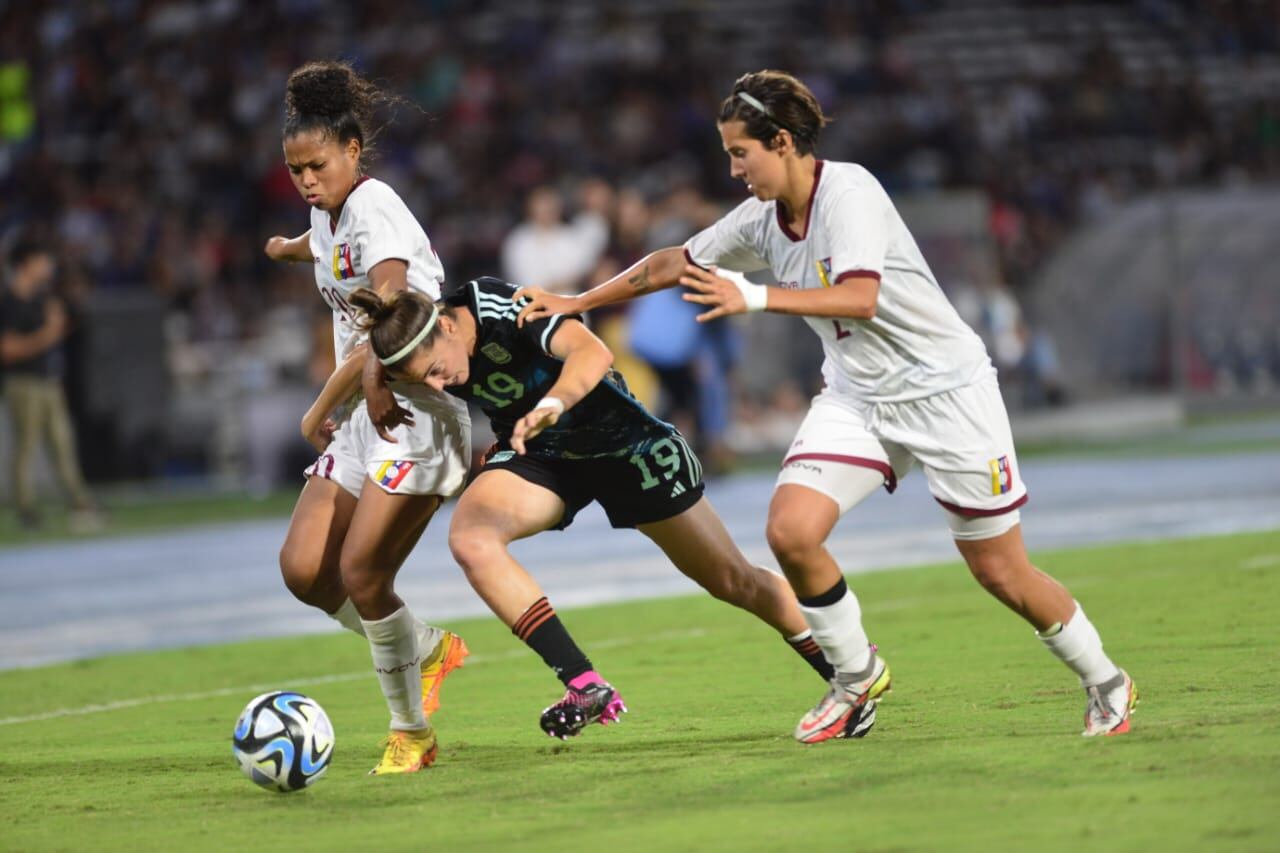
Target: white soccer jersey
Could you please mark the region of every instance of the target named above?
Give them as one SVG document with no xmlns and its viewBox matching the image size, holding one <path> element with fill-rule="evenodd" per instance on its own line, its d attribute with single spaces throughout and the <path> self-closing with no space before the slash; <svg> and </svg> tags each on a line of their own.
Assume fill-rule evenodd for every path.
<svg viewBox="0 0 1280 853">
<path fill-rule="evenodd" d="M 314 260 L 316 282 L 321 295 L 333 311 L 335 356 L 338 364 L 365 338 L 355 327 L 356 312 L 349 304 L 348 297 L 355 288 L 369 286 L 368 272 L 382 260 L 399 259 L 408 262 L 407 285 L 438 301 L 444 277 L 443 268 L 424 230 L 396 192 L 384 182 L 365 177 L 349 194 L 336 223 L 332 222 L 328 212 L 312 208 L 310 246 Z"/>
<path fill-rule="evenodd" d="M 881 281 L 875 315 L 871 320 L 804 318 L 822 340 L 826 357 L 822 371 L 828 387 L 874 403 L 917 399 L 964 386 L 994 372 L 984 345 L 949 303 L 892 202 L 875 177 L 858 164 L 816 161 L 814 192 L 810 198 L 806 235 L 796 235 L 785 225 L 777 202 L 748 199 L 713 225 L 691 238 L 684 246 L 693 263 L 744 272 L 769 269 L 781 288 L 804 289 L 832 286 L 849 277 L 869 275 Z"/>
</svg>

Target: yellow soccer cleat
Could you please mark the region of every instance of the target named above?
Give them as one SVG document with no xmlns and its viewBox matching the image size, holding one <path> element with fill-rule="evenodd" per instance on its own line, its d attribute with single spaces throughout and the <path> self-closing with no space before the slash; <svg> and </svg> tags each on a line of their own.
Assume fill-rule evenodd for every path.
<svg viewBox="0 0 1280 853">
<path fill-rule="evenodd" d="M 429 727 L 418 731 L 407 731 L 393 730 L 383 742 L 384 754 L 379 764 L 369 772 L 369 775 L 383 775 L 412 773 L 428 767 L 434 762 L 438 752 L 437 739 L 434 729 Z"/>
<path fill-rule="evenodd" d="M 469 651 L 463 639 L 453 632 L 441 631 L 439 640 L 431 654 L 423 660 L 421 665 L 422 681 L 422 703 L 424 714 L 429 718 L 440 707 L 440 688 L 444 679 L 452 670 L 462 666 L 465 658 L 469 655 Z"/>
</svg>

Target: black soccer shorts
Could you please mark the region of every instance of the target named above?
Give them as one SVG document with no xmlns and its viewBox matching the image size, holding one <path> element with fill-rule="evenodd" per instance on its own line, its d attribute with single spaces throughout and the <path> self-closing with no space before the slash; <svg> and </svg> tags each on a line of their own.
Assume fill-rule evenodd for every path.
<svg viewBox="0 0 1280 853">
<path fill-rule="evenodd" d="M 679 433 L 673 430 L 668 434 L 651 438 L 625 449 L 616 456 L 581 459 L 552 458 L 535 454 L 517 455 L 506 442 L 501 442 L 489 456 L 480 473 L 491 470 L 508 470 L 527 481 L 552 491 L 566 504 L 564 515 L 553 529 L 562 530 L 569 526 L 578 512 L 593 501 L 601 503 L 613 528 L 631 528 L 672 518 L 694 506 L 702 496 L 705 486 L 700 462 Z"/>
</svg>

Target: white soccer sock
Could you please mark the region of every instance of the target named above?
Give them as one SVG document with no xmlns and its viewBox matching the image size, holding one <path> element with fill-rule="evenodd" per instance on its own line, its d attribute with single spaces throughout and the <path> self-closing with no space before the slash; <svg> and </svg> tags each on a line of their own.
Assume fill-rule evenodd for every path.
<svg viewBox="0 0 1280 853">
<path fill-rule="evenodd" d="M 349 597 L 335 612 L 327 614 L 344 628 L 364 637 L 365 631 L 359 615 Z"/>
<path fill-rule="evenodd" d="M 361 620 L 370 645 L 375 670 L 392 716 L 391 730 L 420 730 L 426 728 L 428 724 L 423 712 L 421 696 L 421 660 L 417 636 L 419 627 L 406 605 L 381 620 Z"/>
<path fill-rule="evenodd" d="M 1076 601 L 1076 610 L 1068 622 L 1056 633 L 1046 636 L 1036 632 L 1047 649 L 1078 675 L 1082 687 L 1100 684 L 1118 675 L 1119 670 L 1104 652 L 1100 635 L 1085 614 L 1081 606 Z"/>
<path fill-rule="evenodd" d="M 801 610 L 812 632 L 813 638 L 837 672 L 856 673 L 864 671 L 870 662 L 872 652 L 869 646 L 869 640 L 862 625 L 860 605 L 851 590 L 846 589 L 845 594 L 833 604 L 819 607 L 811 607 L 801 604 Z"/>
</svg>

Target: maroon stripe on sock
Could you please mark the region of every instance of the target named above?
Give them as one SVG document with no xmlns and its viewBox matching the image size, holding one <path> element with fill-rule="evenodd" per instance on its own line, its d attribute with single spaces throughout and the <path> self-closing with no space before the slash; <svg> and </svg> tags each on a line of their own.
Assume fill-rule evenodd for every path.
<svg viewBox="0 0 1280 853">
<path fill-rule="evenodd" d="M 801 654 L 812 654 L 820 652 L 820 648 L 816 642 L 811 638 L 792 644 Z"/>
<path fill-rule="evenodd" d="M 535 601 L 516 621 L 512 628 L 512 632 L 522 640 L 527 639 L 528 635 L 539 625 L 543 624 L 547 618 L 556 614 L 545 596 Z"/>
<path fill-rule="evenodd" d="M 515 622 L 513 629 L 519 628 L 523 623 L 549 608 L 550 606 L 547 598 L 544 596 L 538 599 L 527 608 Z"/>
<path fill-rule="evenodd" d="M 526 627 L 522 633 L 518 635 L 521 640 L 527 642 L 529 637 L 539 628 L 547 622 L 556 616 L 554 610 L 549 610 Z"/>
</svg>

